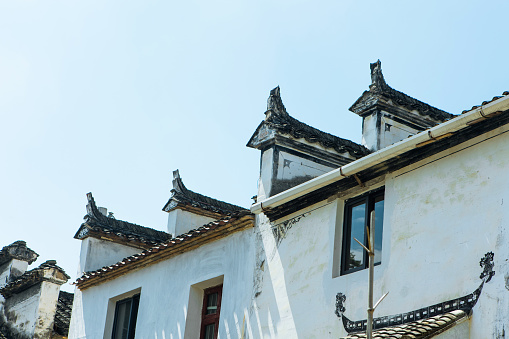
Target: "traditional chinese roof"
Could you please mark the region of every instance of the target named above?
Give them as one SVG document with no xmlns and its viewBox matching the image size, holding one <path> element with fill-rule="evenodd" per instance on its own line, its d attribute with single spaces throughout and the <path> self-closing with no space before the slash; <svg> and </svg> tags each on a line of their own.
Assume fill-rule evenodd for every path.
<svg viewBox="0 0 509 339">
<path fill-rule="evenodd" d="M 211 198 L 187 189 L 184 184 L 178 170 L 173 171 L 173 182 L 172 180 L 173 187 L 170 198 L 163 208 L 163 211 L 169 212 L 178 208 L 202 215 L 209 216 L 216 219 L 241 211 L 248 211 L 245 208 Z"/>
<path fill-rule="evenodd" d="M 63 291 L 60 291 L 58 299 L 56 311 L 54 319 L 54 333 L 67 338 L 71 316 L 74 295 L 75 294 Z"/>
<path fill-rule="evenodd" d="M 211 222 L 203 226 L 176 237 L 142 252 L 128 257 L 112 265 L 104 267 L 95 271 L 84 273 L 75 283 L 77 287 L 83 290 L 92 286 L 144 267 L 170 258 L 177 255 L 194 249 L 204 244 L 227 236 L 235 232 L 254 227 L 254 215 L 247 211 L 239 211 L 225 218 Z"/>
<path fill-rule="evenodd" d="M 373 339 L 398 339 L 402 338 L 409 339 L 422 339 L 432 337 L 449 329 L 459 323 L 467 319 L 467 313 L 462 310 L 456 310 L 447 313 L 408 323 L 384 328 L 373 331 Z M 366 332 L 352 333 L 343 339 L 361 339 L 366 338 Z"/>
<path fill-rule="evenodd" d="M 149 248 L 154 245 L 166 241 L 172 236 L 165 232 L 142 226 L 103 215 L 98 209 L 91 193 L 87 193 L 88 202 L 87 207 L 87 213 L 84 218 L 84 221 L 73 238 L 82 240 L 90 236 L 102 239 L 118 242 L 140 248 Z"/>
<path fill-rule="evenodd" d="M 28 264 L 32 264 L 36 260 L 39 255 L 35 252 L 26 246 L 26 241 L 17 241 L 9 245 L 5 246 L 0 251 L 0 265 L 13 259 L 17 259 L 23 261 L 28 262 Z"/>
<path fill-rule="evenodd" d="M 48 260 L 42 264 L 38 267 L 28 271 L 16 279 L 12 281 L 2 288 L 0 289 L 0 293 L 6 298 L 23 291 L 35 285 L 44 281 L 52 281 L 59 284 L 63 284 L 70 278 L 65 272 L 62 268 L 56 265 L 56 261 L 52 260 Z M 56 269 L 56 275 L 46 274 L 48 269 Z"/>
<path fill-rule="evenodd" d="M 331 134 L 319 130 L 299 121 L 288 114 L 280 96 L 280 90 L 279 86 L 271 91 L 268 100 L 265 120 L 261 122 L 247 144 L 248 147 L 255 148 L 259 148 L 264 143 L 259 141 L 260 137 L 260 132 L 262 129 L 273 130 L 277 133 L 291 137 L 295 139 L 304 139 L 310 143 L 316 143 L 324 147 L 334 151 L 340 154 L 349 153 L 355 160 L 370 153 L 368 149 L 361 145 L 346 139 L 340 138 Z"/>
<path fill-rule="evenodd" d="M 380 59 L 376 62 L 371 64 L 371 75 L 372 83 L 369 87 L 369 90 L 364 92 L 361 96 L 350 108 L 351 111 L 362 116 L 364 113 L 372 107 L 378 104 L 386 104 L 390 101 L 394 105 L 403 107 L 410 111 L 416 110 L 420 115 L 431 118 L 435 124 L 438 123 L 443 122 L 454 117 L 455 116 L 435 107 L 429 105 L 392 88 L 386 83 L 382 73 Z"/>
</svg>

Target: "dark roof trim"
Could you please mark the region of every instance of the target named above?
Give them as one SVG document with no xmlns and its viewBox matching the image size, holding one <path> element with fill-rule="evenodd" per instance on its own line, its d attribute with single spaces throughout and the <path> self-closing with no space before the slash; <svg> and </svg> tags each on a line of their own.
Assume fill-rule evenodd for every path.
<svg viewBox="0 0 509 339">
<path fill-rule="evenodd" d="M 247 211 L 241 211 L 223 219 L 211 222 L 197 229 L 188 232 L 142 252 L 123 259 L 123 260 L 113 265 L 107 266 L 92 272 L 85 272 L 82 277 L 78 278 L 75 283 L 80 290 L 83 290 L 90 287 L 118 277 L 122 275 L 158 262 L 169 259 L 169 258 L 194 249 L 204 244 L 230 235 L 235 232 L 254 227 L 254 215 Z"/>
<path fill-rule="evenodd" d="M 481 294 L 484 283 L 484 281 L 474 292 L 462 297 L 450 300 L 433 305 L 425 307 L 412 311 L 400 314 L 375 318 L 373 321 L 373 329 L 380 329 L 392 326 L 410 323 L 418 320 L 425 319 L 435 316 L 444 314 L 452 311 L 461 310 L 468 314 L 476 304 Z M 367 320 L 353 321 L 349 320 L 346 316 L 342 315 L 338 315 L 342 320 L 345 330 L 350 333 L 366 331 Z"/>
<path fill-rule="evenodd" d="M 56 261 L 52 260 L 48 260 L 42 264 L 38 267 L 26 272 L 22 275 L 5 286 L 0 289 L 0 293 L 6 298 L 8 298 L 13 295 L 21 292 L 43 281 L 51 281 L 60 285 L 66 282 L 70 278 L 65 272 L 62 268 L 56 265 Z M 55 269 L 60 276 L 51 278 L 46 277 L 44 273 L 49 269 Z"/>
<path fill-rule="evenodd" d="M 173 187 L 170 198 L 163 208 L 163 211 L 169 212 L 178 208 L 190 211 L 190 212 L 210 217 L 216 219 L 241 211 L 249 211 L 242 207 L 214 199 L 192 191 L 187 189 L 184 184 L 178 170 L 174 170 L 173 173 L 173 179 L 172 183 Z"/>
<path fill-rule="evenodd" d="M 406 108 L 411 111 L 414 110 L 418 111 L 420 115 L 427 116 L 436 121 L 437 123 L 446 121 L 454 117 L 454 115 L 420 101 L 401 92 L 394 89 L 387 84 L 382 73 L 381 64 L 380 59 L 377 62 L 370 64 L 372 84 L 369 86 L 369 90 L 364 92 L 358 100 L 351 106 L 349 110 L 362 116 L 368 109 L 377 104 L 380 99 L 392 100 L 393 104 Z"/>
<path fill-rule="evenodd" d="M 89 236 L 121 243 L 127 245 L 140 248 L 146 248 L 165 241 L 171 238 L 171 235 L 165 232 L 127 222 L 103 215 L 98 209 L 91 192 L 86 195 L 88 200 L 87 209 L 87 213 L 84 218 L 85 222 L 81 226 L 73 238 L 82 240 Z"/>
<path fill-rule="evenodd" d="M 284 106 L 280 94 L 279 86 L 271 91 L 268 100 L 265 120 L 261 122 L 248 142 L 246 146 L 257 149 L 263 146 L 263 144 L 258 144 L 256 140 L 261 128 L 266 127 L 275 131 L 279 134 L 289 136 L 295 139 L 303 138 L 310 143 L 317 143 L 326 148 L 333 150 L 339 154 L 348 153 L 356 159 L 366 155 L 371 152 L 363 146 L 346 139 L 340 138 L 331 134 L 322 131 L 303 123 L 289 115 Z"/>
</svg>

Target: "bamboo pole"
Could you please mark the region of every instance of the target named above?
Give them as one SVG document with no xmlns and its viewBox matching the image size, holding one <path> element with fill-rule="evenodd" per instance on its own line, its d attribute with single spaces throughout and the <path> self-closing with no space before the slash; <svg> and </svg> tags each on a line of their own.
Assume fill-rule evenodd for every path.
<svg viewBox="0 0 509 339">
<path fill-rule="evenodd" d="M 369 258 L 369 270 L 368 277 L 369 281 L 368 292 L 368 307 L 367 314 L 368 312 L 367 322 L 366 335 L 367 339 L 372 339 L 374 306 L 373 308 L 373 293 L 374 271 L 374 259 L 375 254 L 374 250 L 375 240 L 375 211 L 373 210 L 370 215 L 370 226 L 368 230 L 369 248 L 368 254 Z"/>
</svg>

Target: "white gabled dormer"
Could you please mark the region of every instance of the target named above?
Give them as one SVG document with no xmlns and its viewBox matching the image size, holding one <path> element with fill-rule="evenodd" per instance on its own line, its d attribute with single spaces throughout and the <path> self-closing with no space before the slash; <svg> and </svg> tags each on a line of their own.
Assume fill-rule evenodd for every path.
<svg viewBox="0 0 509 339">
<path fill-rule="evenodd" d="M 261 122 L 247 144 L 247 146 L 261 151 L 260 177 L 259 182 L 258 201 L 262 200 L 291 188 L 346 164 L 370 153 L 366 148 L 351 141 L 340 138 L 307 125 L 290 116 L 287 112 L 280 95 L 280 88 L 276 87 L 270 93 L 265 114 L 265 120 Z"/>
<path fill-rule="evenodd" d="M 238 211 L 246 210 L 244 208 L 211 198 L 189 190 L 185 186 L 177 169 L 173 173 L 171 196 L 163 208 L 164 211 L 169 213 L 168 220 L 168 233 L 177 236 L 186 233 L 191 230 L 202 226 L 210 222 L 224 217 Z"/>
</svg>

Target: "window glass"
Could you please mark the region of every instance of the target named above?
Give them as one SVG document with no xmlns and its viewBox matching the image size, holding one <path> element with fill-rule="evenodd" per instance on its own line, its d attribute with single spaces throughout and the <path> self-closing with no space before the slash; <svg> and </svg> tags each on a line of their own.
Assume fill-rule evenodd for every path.
<svg viewBox="0 0 509 339">
<path fill-rule="evenodd" d="M 217 305 L 218 297 L 218 293 L 211 293 L 213 294 L 209 294 L 207 300 L 207 305 L 206 314 L 215 314 L 217 311 Z"/>
<path fill-rule="evenodd" d="M 117 303 L 115 318 L 116 322 L 115 330 L 113 338 L 118 339 L 128 339 L 128 328 L 129 324 L 130 312 L 132 302 L 129 298 L 129 300 Z"/>
<path fill-rule="evenodd" d="M 213 324 L 206 325 L 205 328 L 205 339 L 214 339 L 215 325 L 215 323 L 211 323 Z"/>
<path fill-rule="evenodd" d="M 380 264 L 382 256 L 383 221 L 384 217 L 384 190 L 377 190 L 345 202 L 345 217 L 343 225 L 343 242 L 341 264 L 341 274 L 347 274 L 362 269 L 367 268 L 369 263 L 369 255 L 359 243 L 355 239 L 362 243 L 364 246 L 369 247 L 367 231 L 370 222 L 370 216 L 371 212 L 375 211 L 375 237 L 374 250 L 375 254 L 374 261 L 375 265 Z"/>
<path fill-rule="evenodd" d="M 354 239 L 358 240 L 363 244 L 365 240 L 365 214 L 366 204 L 362 203 L 358 205 L 351 208 L 351 221 L 350 238 L 349 245 L 350 243 L 349 256 L 347 259 L 347 265 L 348 269 L 353 269 L 364 265 L 364 250 Z"/>
<path fill-rule="evenodd" d="M 113 328 L 112 339 L 133 339 L 135 335 L 135 331 L 137 316 L 139 301 L 139 293 L 130 298 L 125 299 L 121 300 L 116 303 L 115 311 Z"/>
<path fill-rule="evenodd" d="M 381 264 L 382 254 L 382 242 L 383 228 L 384 206 L 384 196 L 378 196 L 375 200 L 375 208 L 374 206 L 375 214 L 375 259 L 374 264 Z"/>
</svg>

